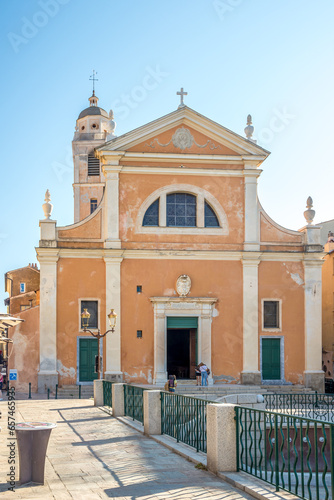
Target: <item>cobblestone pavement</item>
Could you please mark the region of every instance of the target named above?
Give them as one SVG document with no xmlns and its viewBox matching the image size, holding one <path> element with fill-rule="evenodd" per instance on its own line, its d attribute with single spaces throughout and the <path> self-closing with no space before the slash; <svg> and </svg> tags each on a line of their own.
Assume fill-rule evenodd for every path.
<svg viewBox="0 0 334 500">
<path fill-rule="evenodd" d="M 15 422 L 30 421 L 54 422 L 58 427 L 52 431 L 47 453 L 45 476 L 46 480 L 44 486 L 33 485 L 25 486 L 16 485 L 14 493 L 8 490 L 7 475 L 9 471 L 8 456 L 7 401 L 0 402 L 1 420 L 2 431 L 0 435 L 0 496 L 1 500 L 36 499 L 47 500 L 51 499 L 62 500 L 72 499 L 83 500 L 111 499 L 126 500 L 138 499 L 227 500 L 252 499 L 249 495 L 240 492 L 208 472 L 196 469 L 194 465 L 161 445 L 146 437 L 93 406 L 92 400 L 31 400 L 16 402 Z M 18 453 L 16 448 L 16 477 L 18 481 Z"/>
</svg>

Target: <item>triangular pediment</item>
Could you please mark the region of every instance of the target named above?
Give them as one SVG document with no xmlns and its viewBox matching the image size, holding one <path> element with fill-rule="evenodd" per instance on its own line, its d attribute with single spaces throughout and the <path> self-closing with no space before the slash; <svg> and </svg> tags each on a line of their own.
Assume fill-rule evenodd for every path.
<svg viewBox="0 0 334 500">
<path fill-rule="evenodd" d="M 138 152 L 143 153 L 192 154 L 235 156 L 255 156 L 264 160 L 270 153 L 253 142 L 246 139 L 189 108 L 185 106 L 171 113 L 108 142 L 96 149 L 101 154 L 105 152 Z"/>
</svg>

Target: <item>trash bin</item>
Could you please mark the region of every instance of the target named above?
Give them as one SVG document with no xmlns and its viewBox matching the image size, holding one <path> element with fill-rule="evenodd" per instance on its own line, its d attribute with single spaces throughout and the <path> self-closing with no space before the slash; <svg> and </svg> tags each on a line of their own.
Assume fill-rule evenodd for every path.
<svg viewBox="0 0 334 500">
<path fill-rule="evenodd" d="M 44 484 L 44 475 L 46 452 L 49 439 L 52 429 L 56 427 L 56 424 L 40 422 L 25 422 L 23 423 L 17 423 L 15 427 L 19 454 L 19 461 L 20 465 L 19 470 L 19 480 L 21 484 L 32 482 L 40 484 Z"/>
</svg>

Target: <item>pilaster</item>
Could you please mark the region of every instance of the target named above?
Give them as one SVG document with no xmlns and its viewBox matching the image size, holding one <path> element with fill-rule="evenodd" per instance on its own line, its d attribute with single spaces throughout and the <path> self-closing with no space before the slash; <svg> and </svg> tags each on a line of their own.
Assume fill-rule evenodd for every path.
<svg viewBox="0 0 334 500">
<path fill-rule="evenodd" d="M 243 370 L 241 374 L 241 383 L 246 384 L 261 385 L 261 375 L 259 370 L 258 349 L 258 271 L 259 261 L 258 254 L 254 254 L 253 258 L 242 260 L 243 268 Z"/>
<path fill-rule="evenodd" d="M 102 170 L 105 177 L 104 211 L 104 232 L 105 248 L 121 248 L 121 243 L 119 237 L 119 173 L 122 167 L 117 164 L 119 160 L 115 160 L 115 164 L 103 165 Z"/>
<path fill-rule="evenodd" d="M 324 391 L 324 373 L 322 370 L 322 280 L 321 272 L 322 272 L 323 259 L 306 258 L 304 262 L 305 298 L 304 304 L 305 312 L 305 363 L 304 382 L 306 386 L 316 390 Z"/>
<path fill-rule="evenodd" d="M 46 249 L 38 248 L 37 255 L 40 265 L 40 365 L 38 375 L 38 392 L 45 393 L 48 388 L 55 390 L 56 383 L 58 382 L 57 361 L 57 272 L 58 250 L 51 248 Z"/>
<path fill-rule="evenodd" d="M 244 181 L 245 185 L 245 236 L 244 251 L 259 251 L 260 247 L 259 222 L 259 217 L 257 193 L 257 180 L 260 173 L 259 171 L 250 171 L 245 173 Z"/>
<path fill-rule="evenodd" d="M 105 378 L 108 380 L 122 380 L 121 361 L 121 263 L 123 258 L 119 256 L 113 257 L 104 257 L 106 278 L 106 314 L 109 314 L 111 308 L 113 308 L 117 314 L 117 318 L 115 330 L 113 333 L 108 333 L 106 337 L 106 365 Z M 106 325 L 108 325 L 108 318 L 106 318 Z"/>
</svg>

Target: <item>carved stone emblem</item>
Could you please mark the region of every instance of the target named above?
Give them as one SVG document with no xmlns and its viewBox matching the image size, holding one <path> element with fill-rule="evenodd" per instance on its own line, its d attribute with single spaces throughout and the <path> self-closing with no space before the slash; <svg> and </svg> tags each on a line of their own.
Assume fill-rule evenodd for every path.
<svg viewBox="0 0 334 500">
<path fill-rule="evenodd" d="M 177 129 L 172 137 L 172 141 L 174 146 L 179 148 L 182 150 L 191 147 L 194 141 L 194 139 L 192 135 L 189 130 L 183 127 L 182 127 L 178 129 Z"/>
<path fill-rule="evenodd" d="M 191 280 L 189 276 L 187 275 L 182 275 L 178 277 L 176 284 L 176 290 L 179 296 L 181 297 L 185 297 L 190 293 L 191 287 Z"/>
</svg>

